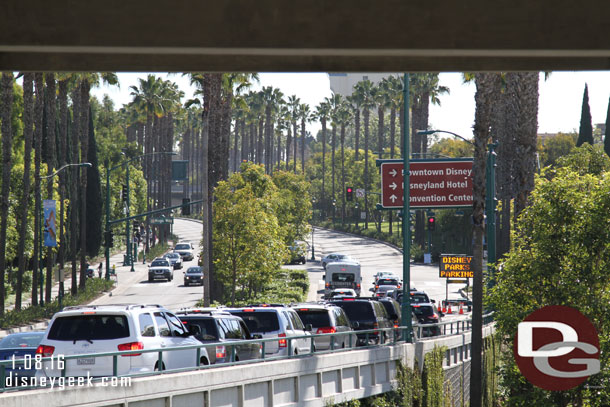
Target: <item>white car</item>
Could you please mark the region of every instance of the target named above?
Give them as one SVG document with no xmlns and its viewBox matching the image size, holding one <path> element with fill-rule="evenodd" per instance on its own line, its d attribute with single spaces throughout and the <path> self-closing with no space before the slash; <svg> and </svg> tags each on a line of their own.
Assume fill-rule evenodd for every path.
<svg viewBox="0 0 610 407">
<path fill-rule="evenodd" d="M 67 307 L 62 311 L 54 315 L 36 352 L 43 357 L 80 355 L 79 358 L 65 360 L 65 376 L 83 376 L 100 377 L 113 375 L 113 357 L 89 357 L 88 354 L 132 350 L 136 352 L 118 357 L 116 375 L 123 375 L 145 373 L 157 370 L 170 370 L 197 366 L 197 348 L 162 352 L 162 366 L 158 362 L 158 352 L 137 353 L 138 350 L 161 349 L 193 345 L 201 345 L 199 341 L 189 334 L 180 320 L 160 305 L 105 305 L 103 306 L 81 306 Z M 43 362 L 42 369 L 36 371 L 36 377 L 59 377 L 63 374 L 56 361 Z M 209 358 L 205 348 L 200 348 L 200 364 L 209 364 Z"/>
<path fill-rule="evenodd" d="M 195 249 L 191 243 L 178 243 L 174 248 L 173 252 L 176 253 L 180 254 L 180 255 L 184 261 L 190 261 L 194 259 L 194 253 Z"/>
<path fill-rule="evenodd" d="M 148 275 L 148 281 L 152 282 L 157 279 L 166 279 L 169 281 L 173 281 L 173 273 L 174 267 L 170 263 L 169 259 L 163 258 L 155 258 L 149 266 Z"/>
<path fill-rule="evenodd" d="M 329 254 L 323 258 L 321 262 L 324 269 L 326 269 L 326 267 L 329 263 L 336 262 L 342 262 L 347 261 L 354 262 L 359 264 L 356 260 L 349 256 L 350 255 L 339 253 L 331 253 Z"/>
</svg>

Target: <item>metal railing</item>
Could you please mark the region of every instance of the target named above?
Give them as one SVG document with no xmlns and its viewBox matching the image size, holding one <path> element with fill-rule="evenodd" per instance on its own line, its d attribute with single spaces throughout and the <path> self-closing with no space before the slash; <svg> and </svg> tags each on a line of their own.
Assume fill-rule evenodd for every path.
<svg viewBox="0 0 610 407">
<path fill-rule="evenodd" d="M 469 331 L 472 329 L 472 318 L 431 324 L 413 324 L 413 331 L 416 339 L 421 340 L 425 338 L 434 338 L 454 335 Z M 487 325 L 493 321 L 493 312 L 488 313 L 483 315 L 483 325 Z"/>
<path fill-rule="evenodd" d="M 34 356 L 30 358 L 0 361 L 0 392 L 41 388 L 46 387 L 40 385 L 42 377 L 36 379 L 35 385 L 19 385 L 15 387 L 7 387 L 7 371 L 12 375 L 12 369 L 25 364 L 40 366 L 45 363 L 57 364 L 60 359 L 63 363 L 61 369 L 51 369 L 62 373 L 58 377 L 70 377 L 66 369 L 66 361 L 85 358 L 112 357 L 112 377 L 138 377 L 159 375 L 163 374 L 255 363 L 285 359 L 307 357 L 313 354 L 326 354 L 338 352 L 348 352 L 355 349 L 365 349 L 380 346 L 391 346 L 405 341 L 401 338 L 406 337 L 406 326 L 392 328 L 378 328 L 367 330 L 358 330 L 325 334 L 314 334 L 223 342 L 212 342 L 195 345 L 162 348 L 79 354 L 75 355 L 54 355 L 47 357 Z M 151 366 L 150 371 L 145 372 L 119 375 L 119 357 L 139 355 L 146 353 L 157 353 L 156 370 Z M 472 324 L 470 319 L 436 324 L 413 324 L 413 330 L 416 340 L 420 340 L 426 337 L 426 329 L 437 328 L 440 334 L 433 337 L 454 335 L 471 329 Z M 191 366 L 174 369 L 164 369 L 164 354 L 175 351 L 186 351 L 195 349 L 195 358 Z M 229 349 L 229 361 L 213 365 L 209 364 L 209 359 L 204 359 L 208 352 L 204 348 L 222 346 Z M 260 358 L 245 360 L 237 360 L 237 347 L 241 345 L 250 345 L 254 343 L 260 343 Z M 274 341 L 279 349 L 279 340 L 286 340 L 285 354 L 267 355 L 268 344 Z M 293 341 L 303 339 L 309 340 L 309 353 L 294 354 Z M 328 350 L 320 350 L 315 347 L 317 338 L 330 338 Z M 338 342 L 335 338 L 348 336 L 348 344 L 343 348 L 337 348 Z M 492 313 L 483 316 L 484 325 L 492 321 Z M 103 377 L 95 377 L 93 381 L 101 381 Z"/>
</svg>

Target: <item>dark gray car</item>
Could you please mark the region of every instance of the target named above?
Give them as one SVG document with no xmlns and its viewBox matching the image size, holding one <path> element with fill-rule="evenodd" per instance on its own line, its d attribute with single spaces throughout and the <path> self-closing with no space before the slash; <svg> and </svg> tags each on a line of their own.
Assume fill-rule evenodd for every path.
<svg viewBox="0 0 610 407">
<path fill-rule="evenodd" d="M 215 345 L 205 346 L 212 363 L 224 363 L 232 361 L 241 361 L 261 358 L 261 344 L 255 341 L 248 343 L 236 345 L 231 345 L 231 342 L 244 341 L 254 339 L 243 320 L 239 317 L 223 311 L 200 309 L 191 309 L 182 311 L 176 312 L 177 315 L 192 335 L 203 343 L 221 343 Z M 231 355 L 234 350 L 234 356 Z"/>
<path fill-rule="evenodd" d="M 196 266 L 192 267 L 189 267 L 184 274 L 184 286 L 190 286 L 188 285 L 198 284 L 203 285 L 203 276 L 202 267 Z"/>
</svg>

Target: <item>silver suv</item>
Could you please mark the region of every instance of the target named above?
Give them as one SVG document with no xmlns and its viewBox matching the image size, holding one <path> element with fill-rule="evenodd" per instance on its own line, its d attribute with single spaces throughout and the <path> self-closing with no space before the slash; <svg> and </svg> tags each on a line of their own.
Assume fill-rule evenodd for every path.
<svg viewBox="0 0 610 407">
<path fill-rule="evenodd" d="M 87 354 L 132 350 L 134 351 L 194 345 L 202 345 L 186 329 L 178 318 L 160 305 L 105 305 L 103 306 L 82 306 L 68 307 L 54 315 L 36 352 L 43 357 L 49 357 L 53 355 L 84 355 L 78 358 L 65 360 L 65 376 L 85 376 L 100 377 L 113 375 L 113 357 L 88 357 Z M 160 370 L 180 369 L 197 365 L 197 348 L 162 352 L 162 365 L 158 366 L 158 352 L 125 354 L 117 358 L 117 375 L 137 374 Z M 43 369 L 36 371 L 36 377 L 57 377 L 63 375 L 56 362 L 43 362 Z M 205 348 L 201 348 L 199 364 L 209 364 L 209 358 Z"/>
<path fill-rule="evenodd" d="M 162 258 L 155 258 L 149 266 L 148 275 L 148 281 L 151 282 L 157 279 L 166 279 L 169 281 L 173 281 L 173 273 L 174 267 L 170 263 L 168 259 L 160 257 Z"/>
<path fill-rule="evenodd" d="M 183 243 L 178 243 L 174 248 L 173 252 L 176 253 L 180 254 L 180 255 L 184 261 L 190 261 L 194 259 L 194 253 L 195 249 L 191 243 L 187 243 L 181 242 Z"/>
<path fill-rule="evenodd" d="M 298 315 L 294 310 L 283 305 L 266 305 L 238 308 L 227 308 L 222 311 L 227 311 L 242 318 L 246 324 L 251 334 L 259 334 L 263 339 L 272 338 L 279 338 L 277 342 L 273 341 L 265 342 L 265 356 L 286 356 L 290 354 L 294 355 L 311 353 L 311 339 L 304 337 L 311 335 L 311 325 L 305 326 Z M 291 337 L 303 337 L 298 339 L 288 340 Z"/>
<path fill-rule="evenodd" d="M 345 335 L 336 335 L 332 337 L 333 343 L 332 349 L 356 347 L 356 336 L 353 332 L 350 321 L 343 309 L 335 305 L 322 303 L 304 303 L 291 306 L 299 316 L 305 325 L 311 324 L 313 328 L 312 333 L 317 334 L 337 334 L 342 333 Z M 315 337 L 315 344 L 316 350 L 326 350 L 331 349 L 331 337 Z"/>
</svg>

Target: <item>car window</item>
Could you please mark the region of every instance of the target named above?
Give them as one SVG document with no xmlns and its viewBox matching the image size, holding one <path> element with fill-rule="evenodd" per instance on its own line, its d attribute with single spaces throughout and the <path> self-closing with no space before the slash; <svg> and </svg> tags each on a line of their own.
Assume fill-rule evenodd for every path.
<svg viewBox="0 0 610 407">
<path fill-rule="evenodd" d="M 0 348 L 28 347 L 37 347 L 41 341 L 44 336 L 44 333 L 35 333 L 30 334 L 16 334 L 10 335 L 0 340 Z"/>
<path fill-rule="evenodd" d="M 346 313 L 350 320 L 353 321 L 375 320 L 375 316 L 372 308 L 369 302 L 342 301 L 337 303 Z"/>
<path fill-rule="evenodd" d="M 294 329 L 297 330 L 304 330 L 304 327 L 303 323 L 297 313 L 293 311 L 289 311 L 288 314 L 291 320 Z"/>
<path fill-rule="evenodd" d="M 231 313 L 242 318 L 247 326 L 251 333 L 260 333 L 277 331 L 280 329 L 278 319 L 277 313 L 273 311 L 260 311 L 256 312 L 242 311 L 232 311 Z"/>
<path fill-rule="evenodd" d="M 210 318 L 190 317 L 182 317 L 181 321 L 185 322 L 187 327 L 191 325 L 196 325 L 200 327 L 201 332 L 194 336 L 200 340 L 218 340 L 220 335 L 220 339 L 224 339 L 223 333 L 218 331 L 214 319 Z"/>
<path fill-rule="evenodd" d="M 180 320 L 174 315 L 170 313 L 166 313 L 166 316 L 169 321 L 173 337 L 174 336 L 182 336 L 186 334 L 186 330 L 184 326 Z"/>
<path fill-rule="evenodd" d="M 311 324 L 313 328 L 328 327 L 332 326 L 328 312 L 328 310 L 303 310 L 297 309 L 296 311 L 301 320 L 303 324 Z"/>
<path fill-rule="evenodd" d="M 159 267 L 168 266 L 169 264 L 170 263 L 166 260 L 155 260 L 151 263 L 151 267 Z"/>
<path fill-rule="evenodd" d="M 178 244 L 175 246 L 175 250 L 188 250 L 190 249 L 190 245 L 188 244 Z"/>
<path fill-rule="evenodd" d="M 434 313 L 432 306 L 415 306 L 412 308 L 415 314 L 419 317 L 425 317 L 433 315 Z"/>
<path fill-rule="evenodd" d="M 223 318 L 218 320 L 219 324 L 224 332 L 225 334 L 225 338 L 230 339 L 241 339 L 241 331 L 239 325 L 236 320 L 227 318 Z"/>
<path fill-rule="evenodd" d="M 187 270 L 187 274 L 202 274 L 202 272 L 200 267 L 192 267 L 188 269 Z"/>
<path fill-rule="evenodd" d="M 280 317 L 281 317 L 285 327 L 287 328 L 285 329 L 291 330 L 295 329 L 295 328 L 290 320 L 290 318 L 286 312 L 287 311 L 284 311 L 280 312 Z"/>
<path fill-rule="evenodd" d="M 337 308 L 338 316 L 337 321 L 337 325 L 344 326 L 350 326 L 350 323 L 348 318 L 344 310 L 340 308 Z"/>
<path fill-rule="evenodd" d="M 155 332 L 154 325 L 152 317 L 149 313 L 144 313 L 139 315 L 140 335 L 147 337 L 155 337 Z"/>
<path fill-rule="evenodd" d="M 122 315 L 101 315 L 80 315 L 60 317 L 55 320 L 52 325 L 48 335 L 49 340 L 67 341 L 82 340 L 99 340 L 124 338 L 130 335 L 126 316 Z"/>
<path fill-rule="evenodd" d="M 160 336 L 165 337 L 172 336 L 167 320 L 165 318 L 162 313 L 159 312 L 155 312 L 157 313 L 154 313 L 155 319 L 156 322 L 158 327 Z"/>
<path fill-rule="evenodd" d="M 411 294 L 411 303 L 428 303 L 429 301 L 429 299 L 427 295 L 423 294 Z"/>
<path fill-rule="evenodd" d="M 353 273 L 333 273 L 332 276 L 332 281 L 335 282 L 354 282 L 355 277 Z"/>
<path fill-rule="evenodd" d="M 250 338 L 250 334 L 248 329 L 244 322 L 242 321 L 238 321 L 240 327 L 241 333 L 241 339 L 248 339 Z"/>
</svg>

